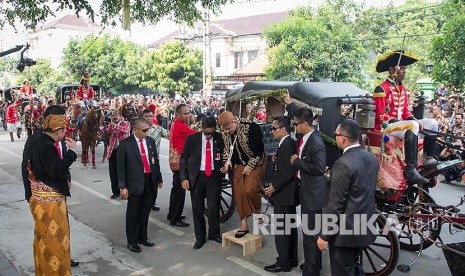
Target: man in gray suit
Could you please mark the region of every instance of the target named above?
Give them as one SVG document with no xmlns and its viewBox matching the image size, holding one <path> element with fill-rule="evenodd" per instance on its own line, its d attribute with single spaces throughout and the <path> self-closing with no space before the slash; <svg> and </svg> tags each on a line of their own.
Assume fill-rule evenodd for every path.
<svg viewBox="0 0 465 276">
<path fill-rule="evenodd" d="M 360 264 L 361 253 L 363 248 L 373 243 L 376 237 L 369 229 L 361 229 L 361 225 L 367 225 L 355 216 L 366 215 L 368 220 L 376 214 L 375 201 L 375 192 L 379 167 L 378 161 L 374 155 L 361 148 L 358 142 L 360 127 L 356 121 L 348 119 L 340 123 L 335 133 L 337 146 L 344 151 L 342 156 L 334 165 L 332 170 L 331 187 L 329 201 L 323 210 L 323 214 L 330 214 L 339 216 L 338 224 L 339 229 L 356 230 L 354 234 L 348 235 L 340 235 L 339 232 L 333 235 L 328 234 L 329 227 L 323 222 L 322 233 L 317 242 L 320 250 L 326 250 L 329 246 L 331 270 L 331 275 L 364 275 L 363 268 Z M 341 215 L 345 215 L 345 220 L 341 220 Z"/>
<path fill-rule="evenodd" d="M 118 176 L 118 183 L 120 190 L 120 195 L 123 200 L 128 199 L 126 214 L 126 232 L 128 245 L 127 246 L 132 252 L 142 252 L 138 243 L 151 247 L 155 244 L 147 238 L 147 230 L 149 215 L 157 193 L 157 188 L 161 188 L 163 182 L 160 170 L 160 165 L 156 148 L 155 140 L 147 135 L 149 128 L 148 123 L 143 119 L 137 119 L 133 125 L 133 135 L 121 141 L 118 150 L 117 160 Z"/>
<path fill-rule="evenodd" d="M 305 261 L 302 268 L 304 276 L 316 276 L 320 275 L 321 261 L 321 252 L 318 248 L 316 243 L 318 236 L 305 230 L 313 231 L 316 227 L 316 220 L 321 213 L 324 203 L 326 188 L 326 181 L 324 175 L 326 164 L 326 149 L 322 138 L 318 131 L 313 129 L 313 114 L 311 110 L 307 108 L 302 107 L 297 109 L 293 112 L 295 129 L 297 133 L 304 136 L 298 141 L 297 154 L 292 155 L 290 161 L 294 170 L 297 170 L 297 180 L 299 187 L 299 195 L 301 206 L 301 213 L 303 217 L 302 224 L 306 223 L 303 227 L 303 248 Z"/>
</svg>

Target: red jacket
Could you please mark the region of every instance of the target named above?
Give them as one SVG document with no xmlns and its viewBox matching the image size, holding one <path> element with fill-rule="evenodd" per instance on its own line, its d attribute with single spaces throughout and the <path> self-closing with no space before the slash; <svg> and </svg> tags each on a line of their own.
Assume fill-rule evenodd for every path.
<svg viewBox="0 0 465 276">
<path fill-rule="evenodd" d="M 77 98 L 80 100 L 90 99 L 94 99 L 94 92 L 92 87 L 90 86 L 87 87 L 89 88 L 84 87 L 84 85 L 80 85 L 77 92 Z"/>
<path fill-rule="evenodd" d="M 374 92 L 373 97 L 375 104 L 376 109 L 375 126 L 375 131 L 382 131 L 382 121 L 388 121 L 394 118 L 398 120 L 407 120 L 408 118 L 413 116 L 409 109 L 409 99 L 406 90 L 405 86 L 401 84 L 393 86 L 389 80 L 386 80 L 379 85 L 383 90 L 385 92 Z M 386 112 L 386 105 L 390 108 L 389 112 Z"/>
<path fill-rule="evenodd" d="M 186 141 L 188 136 L 192 134 L 198 132 L 191 128 L 184 122 L 176 118 L 171 125 L 169 145 L 169 161 L 171 170 L 174 171 L 179 170 L 179 159 L 183 150 Z"/>
<path fill-rule="evenodd" d="M 14 104 L 11 104 L 11 105 L 7 107 L 6 116 L 6 122 L 12 124 L 19 122 L 18 112 L 16 109 Z"/>
<path fill-rule="evenodd" d="M 32 95 L 33 94 L 33 90 L 32 86 L 25 87 L 27 86 L 22 85 L 20 89 L 20 94 L 21 96 L 24 95 L 28 97 Z"/>
</svg>

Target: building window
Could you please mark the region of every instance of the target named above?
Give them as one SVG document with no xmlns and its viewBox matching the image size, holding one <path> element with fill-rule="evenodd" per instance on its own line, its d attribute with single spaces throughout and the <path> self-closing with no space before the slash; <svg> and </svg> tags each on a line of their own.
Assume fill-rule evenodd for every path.
<svg viewBox="0 0 465 276">
<path fill-rule="evenodd" d="M 258 50 L 253 50 L 255 51 L 248 51 L 248 62 L 250 62 L 255 59 L 258 55 Z"/>
<path fill-rule="evenodd" d="M 241 52 L 235 52 L 234 55 L 234 69 L 238 69 L 242 68 L 243 64 L 243 54 L 245 53 Z"/>
<path fill-rule="evenodd" d="M 216 53 L 216 66 L 217 68 L 221 67 L 221 55 L 220 53 Z"/>
</svg>

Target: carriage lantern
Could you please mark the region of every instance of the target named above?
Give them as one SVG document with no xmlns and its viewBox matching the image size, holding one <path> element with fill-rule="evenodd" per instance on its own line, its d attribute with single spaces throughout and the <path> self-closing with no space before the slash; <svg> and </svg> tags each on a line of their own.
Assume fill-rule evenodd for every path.
<svg viewBox="0 0 465 276">
<path fill-rule="evenodd" d="M 359 124 L 361 128 L 367 129 L 371 129 L 375 127 L 375 107 L 374 102 L 371 97 L 368 97 L 364 100 L 358 105 L 359 109 L 356 115 L 356 119 Z"/>
</svg>

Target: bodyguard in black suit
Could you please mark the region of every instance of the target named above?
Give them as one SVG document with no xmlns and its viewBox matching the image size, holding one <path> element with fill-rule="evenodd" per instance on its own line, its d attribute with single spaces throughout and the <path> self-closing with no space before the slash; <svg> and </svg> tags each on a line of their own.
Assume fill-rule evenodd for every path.
<svg viewBox="0 0 465 276">
<path fill-rule="evenodd" d="M 326 185 L 324 174 L 326 166 L 326 152 L 323 140 L 319 133 L 312 128 L 313 118 L 313 114 L 311 110 L 303 107 L 295 110 L 293 114 L 294 118 L 294 125 L 297 133 L 304 136 L 299 140 L 297 150 L 298 154 L 292 155 L 291 160 L 292 167 L 297 171 L 297 180 L 299 184 L 299 195 L 301 206 L 301 211 L 303 218 L 303 247 L 305 262 L 303 266 L 303 275 L 309 275 L 316 276 L 320 275 L 321 261 L 321 252 L 317 246 L 317 241 L 318 235 L 312 235 L 305 230 L 314 231 L 316 224 L 316 219 L 321 213 L 324 204 Z"/>
<path fill-rule="evenodd" d="M 160 170 L 160 165 L 156 148 L 155 139 L 146 136 L 149 129 L 148 123 L 142 119 L 137 119 L 133 125 L 133 135 L 121 141 L 118 150 L 117 162 L 118 174 L 118 183 L 120 190 L 120 195 L 122 199 L 128 199 L 126 214 L 126 231 L 128 247 L 132 252 L 140 252 L 141 250 L 138 243 L 151 247 L 155 244 L 148 239 L 147 234 L 147 230 L 149 215 L 157 193 L 157 189 L 162 187 L 162 178 Z"/>
<path fill-rule="evenodd" d="M 286 230 L 286 220 L 296 216 L 296 207 L 298 204 L 298 191 L 297 184 L 295 180 L 295 171 L 292 167 L 290 160 L 291 156 L 296 152 L 296 142 L 289 136 L 290 130 L 290 121 L 288 117 L 278 117 L 273 119 L 272 128 L 273 138 L 280 144 L 273 160 L 273 169 L 271 177 L 271 184 L 265 190 L 265 194 L 273 199 L 274 215 L 284 215 L 289 217 L 285 219 L 279 219 L 279 223 L 284 223 L 284 227 L 280 227 L 276 230 Z M 275 234 L 275 242 L 278 255 L 276 263 L 272 265 L 265 266 L 265 270 L 271 272 L 286 272 L 291 271 L 292 267 L 298 265 L 297 253 L 298 245 L 298 237 L 297 228 L 292 228 L 290 233 L 283 235 Z"/>
<path fill-rule="evenodd" d="M 180 159 L 180 178 L 183 189 L 190 190 L 192 205 L 194 226 L 196 239 L 194 246 L 195 250 L 201 248 L 205 242 L 206 234 L 206 223 L 204 215 L 204 203 L 206 198 L 208 210 L 208 223 L 209 227 L 208 234 L 208 239 L 221 243 L 219 221 L 219 210 L 220 204 L 221 184 L 223 175 L 219 169 L 223 167 L 222 158 L 224 145 L 222 137 L 216 130 L 216 122 L 214 118 L 210 116 L 202 119 L 202 131 L 188 136 L 182 153 Z"/>
<path fill-rule="evenodd" d="M 318 245 L 321 250 L 326 250 L 329 246 L 331 270 L 331 275 L 364 275 L 363 268 L 360 264 L 361 249 L 373 243 L 376 237 L 369 229 L 361 229 L 360 220 L 354 219 L 354 215 L 367 215 L 367 220 L 376 214 L 375 201 L 375 192 L 379 167 L 378 161 L 374 155 L 361 148 L 358 142 L 358 138 L 360 134 L 360 127 L 356 121 L 348 119 L 342 122 L 335 131 L 337 146 L 344 151 L 343 155 L 334 165 L 332 171 L 330 196 L 329 201 L 323 210 L 323 214 L 333 214 L 338 216 L 345 215 L 344 225 L 341 225 L 341 221 L 339 217 L 338 227 L 349 230 L 358 229 L 361 234 L 345 235 L 336 234 L 332 235 L 326 234 L 327 226 L 323 223 L 323 231 L 318 240 Z M 362 233 L 366 230 L 366 234 Z"/>
</svg>

